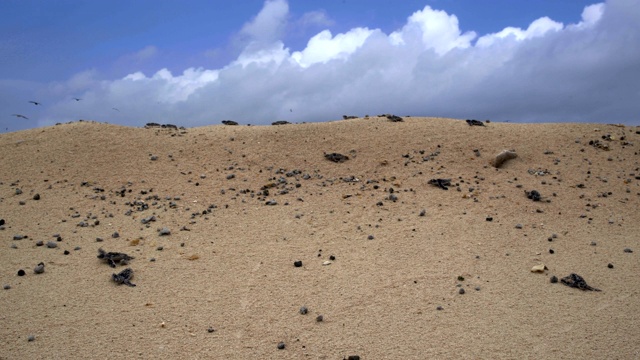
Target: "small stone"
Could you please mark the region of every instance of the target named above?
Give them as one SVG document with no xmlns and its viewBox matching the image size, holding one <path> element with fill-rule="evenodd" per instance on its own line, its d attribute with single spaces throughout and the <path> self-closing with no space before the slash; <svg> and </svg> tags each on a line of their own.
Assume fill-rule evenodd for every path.
<svg viewBox="0 0 640 360">
<path fill-rule="evenodd" d="M 11 287 L 9 284 L 5 284 L 3 287 L 4 290 L 8 290 L 12 288 Z"/>
<path fill-rule="evenodd" d="M 306 315 L 308 312 L 308 308 L 306 306 L 302 306 L 299 310 L 299 313 L 302 315 Z"/>
<path fill-rule="evenodd" d="M 27 338 L 28 342 L 32 342 L 35 341 L 36 338 L 35 335 L 29 335 Z"/>
<path fill-rule="evenodd" d="M 17 273 L 18 276 L 23 276 L 27 273 L 22 269 L 20 269 Z"/>
<path fill-rule="evenodd" d="M 158 251 L 162 251 L 164 249 L 163 246 L 158 246 L 156 250 Z"/>
<path fill-rule="evenodd" d="M 372 235 L 368 235 L 367 239 L 369 240 L 373 240 L 374 238 L 374 236 Z"/>
<path fill-rule="evenodd" d="M 465 294 L 465 289 L 464 288 L 460 288 L 459 290 L 459 294 Z"/>
<path fill-rule="evenodd" d="M 41 198 L 39 194 L 36 194 L 33 196 L 33 200 L 40 200 L 40 198 Z"/>
<path fill-rule="evenodd" d="M 598 244 L 594 241 L 593 241 L 589 244 L 592 246 L 596 246 Z"/>
<path fill-rule="evenodd" d="M 441 306 L 437 306 L 436 310 L 441 311 L 439 310 L 443 310 L 443 307 Z"/>
<path fill-rule="evenodd" d="M 150 262 L 154 262 L 157 260 L 154 258 L 150 258 Z"/>
<path fill-rule="evenodd" d="M 34 273 L 38 274 L 42 274 L 44 272 L 45 264 L 42 262 L 40 262 L 34 269 Z"/>
<path fill-rule="evenodd" d="M 45 243 L 41 240 L 38 241 L 34 244 L 37 246 L 43 246 L 44 244 Z"/>
<path fill-rule="evenodd" d="M 216 330 L 212 327 L 209 327 L 207 330 L 208 333 L 212 333 Z"/>
<path fill-rule="evenodd" d="M 458 276 L 457 279 L 459 281 L 463 281 L 466 279 L 462 276 Z"/>
<path fill-rule="evenodd" d="M 65 255 L 69 255 L 71 253 L 67 250 L 64 250 L 63 254 Z"/>
<path fill-rule="evenodd" d="M 523 225 L 519 223 L 515 225 L 515 228 L 518 229 L 522 229 L 523 227 Z"/>
<path fill-rule="evenodd" d="M 558 281 L 558 280 L 557 276 L 553 275 L 552 277 L 551 275 L 550 282 L 553 283 L 557 283 Z"/>
<path fill-rule="evenodd" d="M 629 248 L 625 248 L 623 251 L 626 253 L 632 253 L 633 251 L 633 250 Z"/>
<path fill-rule="evenodd" d="M 159 236 L 167 236 L 171 234 L 171 232 L 168 228 L 164 227 L 163 228 L 159 230 Z"/>
<path fill-rule="evenodd" d="M 298 260 L 296 261 L 294 261 L 294 266 L 297 267 L 301 267 L 302 265 L 302 261 Z"/>
<path fill-rule="evenodd" d="M 423 217 L 426 216 L 426 209 L 422 209 L 419 214 L 419 216 Z"/>
<path fill-rule="evenodd" d="M 539 264 L 532 267 L 531 272 L 541 273 L 548 268 L 543 264 Z"/>
<path fill-rule="evenodd" d="M 277 201 L 273 200 L 269 200 L 264 203 L 269 206 L 273 206 L 277 205 Z"/>
<path fill-rule="evenodd" d="M 552 254 L 554 254 L 555 251 L 553 249 L 549 249 L 549 253 Z"/>
<path fill-rule="evenodd" d="M 606 266 L 610 269 L 614 268 L 614 265 L 611 263 L 610 263 Z"/>
<path fill-rule="evenodd" d="M 14 235 L 13 238 L 13 240 L 21 240 L 25 238 L 25 236 L 21 235 Z"/>
<path fill-rule="evenodd" d="M 281 350 L 285 349 L 286 346 L 284 342 L 279 342 L 277 345 L 277 349 Z"/>
<path fill-rule="evenodd" d="M 351 355 L 347 357 L 347 360 L 360 360 L 360 356 L 358 355 Z"/>
<path fill-rule="evenodd" d="M 112 234 L 112 238 L 119 238 L 120 236 L 118 232 L 115 232 Z"/>
<path fill-rule="evenodd" d="M 56 242 L 50 241 L 46 243 L 46 246 L 49 248 L 56 248 L 58 246 Z"/>
<path fill-rule="evenodd" d="M 335 261 L 336 257 L 333 255 L 332 254 L 329 258 L 329 260 L 334 261 Z"/>
<path fill-rule="evenodd" d="M 324 318 L 323 319 L 323 315 L 318 315 L 316 318 L 316 322 L 323 322 Z"/>
<path fill-rule="evenodd" d="M 486 221 L 490 222 L 493 221 L 493 217 L 486 217 Z"/>
</svg>

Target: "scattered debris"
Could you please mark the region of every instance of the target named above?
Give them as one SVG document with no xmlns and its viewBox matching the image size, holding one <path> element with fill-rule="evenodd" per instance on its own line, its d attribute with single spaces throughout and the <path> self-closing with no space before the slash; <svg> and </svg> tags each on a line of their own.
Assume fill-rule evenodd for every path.
<svg viewBox="0 0 640 360">
<path fill-rule="evenodd" d="M 528 199 L 530 199 L 534 201 L 540 201 L 541 199 L 541 195 L 537 190 L 527 191 L 525 189 L 525 193 Z"/>
</svg>

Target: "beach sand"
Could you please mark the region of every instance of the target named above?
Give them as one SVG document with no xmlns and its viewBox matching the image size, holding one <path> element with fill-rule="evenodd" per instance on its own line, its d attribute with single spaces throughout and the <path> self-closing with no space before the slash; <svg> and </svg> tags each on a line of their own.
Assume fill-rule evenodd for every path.
<svg viewBox="0 0 640 360">
<path fill-rule="evenodd" d="M 0 135 L 0 217 L 5 223 L 0 231 L 0 285 L 11 287 L 0 291 L 0 359 L 95 359 L 99 358 L 184 359 L 341 359 L 356 355 L 363 359 L 580 359 L 640 359 L 640 127 L 599 124 L 535 124 L 489 123 L 478 127 L 453 119 L 405 117 L 403 123 L 374 117 L 329 122 L 270 126 L 210 126 L 184 129 L 124 127 L 86 120 Z M 553 275 L 560 278 L 576 273 L 601 292 L 585 291 L 549 281 Z M 97 257 L 99 248 L 135 257 L 129 264 L 113 268 Z M 112 274 L 131 267 L 135 288 L 112 281 Z M 514 150 L 518 156 L 495 169 L 490 161 L 502 150 Z M 429 183 L 430 179 L 452 179 L 448 191 Z M 350 159 L 332 163 L 323 155 L 336 152 Z M 540 192 L 540 202 L 528 198 L 526 192 Z M 33 268 L 43 261 L 45 273 L 35 274 Z M 535 265 L 547 266 L 541 274 L 530 271 Z"/>
</svg>

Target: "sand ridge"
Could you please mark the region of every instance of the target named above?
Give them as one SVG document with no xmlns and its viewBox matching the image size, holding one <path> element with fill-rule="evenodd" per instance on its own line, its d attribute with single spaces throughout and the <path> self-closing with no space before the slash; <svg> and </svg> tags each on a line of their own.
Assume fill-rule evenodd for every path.
<svg viewBox="0 0 640 360">
<path fill-rule="evenodd" d="M 482 128 L 455 119 L 405 117 L 402 123 L 376 117 L 329 122 L 275 126 L 212 126 L 185 129 L 135 128 L 85 121 L 0 135 L 0 217 L 6 221 L 0 233 L 0 282 L 11 287 L 0 291 L 1 359 L 98 358 L 112 355 L 133 358 L 194 358 L 341 359 L 354 354 L 363 359 L 426 358 L 636 358 L 640 355 L 639 248 L 640 169 L 638 128 L 600 124 L 525 124 L 487 123 Z M 576 272 L 600 292 L 586 292 L 548 281 L 552 275 L 563 277 Z M 99 248 L 135 256 L 129 263 L 112 268 L 97 258 Z M 110 276 L 130 266 L 136 287 L 115 284 Z M 498 169 L 490 165 L 491 158 L 506 148 L 519 154 Z M 328 161 L 323 155 L 334 151 L 350 158 L 341 164 Z M 451 178 L 449 190 L 428 184 L 432 178 Z M 528 200 L 525 191 L 540 191 L 541 201 Z M 544 273 L 531 273 L 532 266 L 546 264 Z M 54 249 L 36 245 L 38 241 L 58 243 Z M 42 261 L 46 272 L 37 275 L 32 270 Z M 160 228 L 170 229 L 171 235 L 159 236 Z M 301 305 L 309 308 L 307 316 L 299 313 Z"/>
</svg>

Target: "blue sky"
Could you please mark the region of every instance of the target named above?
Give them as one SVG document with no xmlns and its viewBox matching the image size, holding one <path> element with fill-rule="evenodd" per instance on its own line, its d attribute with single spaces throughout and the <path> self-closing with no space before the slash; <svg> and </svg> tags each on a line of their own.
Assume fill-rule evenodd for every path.
<svg viewBox="0 0 640 360">
<path fill-rule="evenodd" d="M 294 122 L 335 120 L 346 114 L 396 113 L 403 115 L 490 119 L 495 121 L 550 122 L 608 122 L 640 124 L 640 30 L 640 2 L 636 0 L 585 1 L 577 0 L 421 0 L 388 1 L 376 0 L 330 0 L 324 1 L 246 0 L 242 1 L 0 0 L 0 128 L 11 131 L 82 119 L 137 126 L 150 122 L 172 123 L 189 127 L 219 124 L 221 119 L 233 119 L 242 123 L 265 124 L 284 119 Z"/>
</svg>

